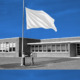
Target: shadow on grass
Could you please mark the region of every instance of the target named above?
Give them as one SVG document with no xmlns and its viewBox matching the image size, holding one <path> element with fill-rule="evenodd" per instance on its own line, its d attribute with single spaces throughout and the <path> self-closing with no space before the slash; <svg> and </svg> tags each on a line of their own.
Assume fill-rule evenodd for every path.
<svg viewBox="0 0 80 80">
<path fill-rule="evenodd" d="M 0 69 L 30 69 L 38 67 L 43 67 L 43 65 L 39 64 L 35 64 L 33 65 L 29 63 L 27 64 L 26 62 L 25 66 L 20 66 L 20 63 L 12 63 L 10 64 L 4 64 L 0 65 Z"/>
<path fill-rule="evenodd" d="M 64 58 L 61 58 L 53 60 L 49 60 L 37 62 L 36 61 L 34 65 L 31 65 L 31 63 L 26 63 L 25 66 L 20 66 L 20 63 L 14 63 L 4 64 L 0 65 L 0 68 L 3 69 L 35 69 L 41 67 L 46 67 L 48 63 L 49 64 L 55 64 L 63 62 L 68 62 L 73 60 L 77 60 L 76 59 Z"/>
<path fill-rule="evenodd" d="M 36 64 L 32 66 L 29 68 L 34 68 L 45 67 L 46 69 L 47 64 L 53 64 L 54 66 L 54 64 L 63 63 L 64 64 L 65 62 L 69 63 L 71 61 L 78 60 L 78 59 L 66 58 L 58 58 L 60 59 L 50 60 L 43 61 L 37 62 L 34 63 Z M 59 65 L 60 65 L 61 64 L 59 64 Z"/>
<path fill-rule="evenodd" d="M 0 68 L 3 69 L 11 69 L 14 68 L 12 69 L 20 67 L 20 63 L 10 63 L 8 64 L 4 64 L 0 65 Z"/>
<path fill-rule="evenodd" d="M 42 61 L 38 63 L 41 64 L 45 64 L 54 63 L 58 63 L 67 62 L 75 60 L 77 60 L 77 59 L 65 58 L 60 58 L 58 59 L 52 60 Z"/>
</svg>

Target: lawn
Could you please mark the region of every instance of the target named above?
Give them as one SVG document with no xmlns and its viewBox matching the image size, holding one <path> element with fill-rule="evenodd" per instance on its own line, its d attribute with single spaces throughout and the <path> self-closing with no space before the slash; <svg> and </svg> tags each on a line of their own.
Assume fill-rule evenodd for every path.
<svg viewBox="0 0 80 80">
<path fill-rule="evenodd" d="M 50 70 L 48 69 L 52 70 L 51 69 L 57 70 L 56 69 L 60 70 L 59 69 L 61 70 L 62 69 L 80 69 L 80 58 L 53 58 L 55 57 L 51 58 L 35 58 L 34 62 L 35 60 L 35 64 L 33 65 L 31 65 L 31 58 L 30 57 L 26 57 L 26 61 L 24 62 L 26 62 L 25 66 L 20 66 L 21 60 L 21 58 L 14 58 L 4 57 L 0 57 L 0 69 L 4 69 L 4 70 L 8 69 L 12 70 L 10 69 L 19 69 L 17 70 L 22 69 L 20 70 L 25 69 L 30 70 L 34 69 L 33 70 L 37 69 L 35 70 L 39 69 L 37 70 L 44 69 L 45 70 L 46 69 Z"/>
</svg>

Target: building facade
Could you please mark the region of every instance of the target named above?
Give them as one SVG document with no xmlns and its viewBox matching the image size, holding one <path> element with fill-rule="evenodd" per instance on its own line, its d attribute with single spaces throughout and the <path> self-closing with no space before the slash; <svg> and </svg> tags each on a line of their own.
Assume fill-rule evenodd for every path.
<svg viewBox="0 0 80 80">
<path fill-rule="evenodd" d="M 9 38 L 5 39 L 0 39 L 0 57 L 21 57 L 22 53 L 21 55 L 22 47 L 22 38 Z M 40 42 L 40 40 L 34 39 L 24 38 L 24 44 L 23 42 L 24 46 L 23 45 L 24 49 L 25 50 L 23 50 L 25 55 L 28 55 L 29 57 L 30 53 L 30 47 L 26 45 L 28 44 L 26 43 L 33 42 Z"/>
<path fill-rule="evenodd" d="M 72 37 L 70 38 L 63 38 L 49 39 L 42 39 L 40 42 L 36 43 L 28 43 L 29 46 L 30 44 L 31 51 L 32 53 L 36 53 L 36 56 L 39 57 L 76 57 L 80 55 L 80 37 Z"/>
<path fill-rule="evenodd" d="M 80 55 L 80 37 L 73 37 L 69 38 L 63 38 L 49 39 L 40 39 L 42 40 L 34 39 L 24 38 L 24 50 L 23 50 L 25 55 L 30 56 L 31 53 L 35 54 L 37 58 L 38 57 L 76 57 Z M 10 38 L 6 39 L 0 39 L 0 57 L 21 57 L 22 45 L 22 38 Z"/>
</svg>

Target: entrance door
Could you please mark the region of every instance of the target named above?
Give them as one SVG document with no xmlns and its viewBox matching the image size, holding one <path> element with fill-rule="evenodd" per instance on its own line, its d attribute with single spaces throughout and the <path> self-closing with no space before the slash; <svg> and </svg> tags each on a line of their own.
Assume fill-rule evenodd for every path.
<svg viewBox="0 0 80 80">
<path fill-rule="evenodd" d="M 77 55 L 80 55 L 80 44 L 77 44 Z"/>
</svg>

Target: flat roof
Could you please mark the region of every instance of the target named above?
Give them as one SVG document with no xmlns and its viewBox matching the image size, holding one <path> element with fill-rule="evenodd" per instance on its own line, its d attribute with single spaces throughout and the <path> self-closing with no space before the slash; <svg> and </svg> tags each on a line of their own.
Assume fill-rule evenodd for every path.
<svg viewBox="0 0 80 80">
<path fill-rule="evenodd" d="M 12 37 L 10 38 L 1 38 L 0 40 L 11 39 L 23 38 L 21 37 Z M 34 38 L 25 38 L 24 36 L 24 39 L 32 39 Z M 33 39 L 35 40 L 39 40 L 41 39 Z"/>
<path fill-rule="evenodd" d="M 80 36 L 76 36 L 72 37 L 65 37 L 55 38 L 51 38 L 42 39 L 40 40 L 45 40 L 48 39 L 46 40 L 53 39 L 62 39 L 73 38 L 80 38 Z"/>
<path fill-rule="evenodd" d="M 28 43 L 26 44 L 31 45 L 44 44 L 52 44 L 65 43 L 80 43 L 80 40 L 75 40 L 77 41 L 65 41 L 53 42 L 44 42 L 32 43 Z"/>
<path fill-rule="evenodd" d="M 9 39 L 16 39 L 20 37 L 12 37 L 10 38 L 1 38 L 0 40 Z"/>
</svg>

